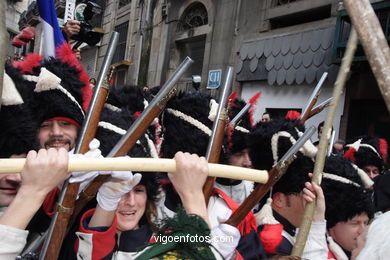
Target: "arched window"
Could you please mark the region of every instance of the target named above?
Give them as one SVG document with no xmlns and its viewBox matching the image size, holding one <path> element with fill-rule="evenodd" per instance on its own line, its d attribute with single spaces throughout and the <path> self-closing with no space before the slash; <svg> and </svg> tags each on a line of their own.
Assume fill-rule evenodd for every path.
<svg viewBox="0 0 390 260">
<path fill-rule="evenodd" d="M 179 32 L 189 30 L 189 29 L 197 27 L 208 24 L 208 16 L 207 11 L 204 5 L 200 3 L 195 3 L 186 9 L 181 18 L 180 17 L 180 21 L 178 24 L 177 31 Z"/>
</svg>

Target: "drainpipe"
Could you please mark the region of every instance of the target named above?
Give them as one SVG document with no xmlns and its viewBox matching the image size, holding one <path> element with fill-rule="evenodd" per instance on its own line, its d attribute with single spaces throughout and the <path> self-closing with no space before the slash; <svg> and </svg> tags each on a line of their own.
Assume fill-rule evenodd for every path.
<svg viewBox="0 0 390 260">
<path fill-rule="evenodd" d="M 239 20 L 239 16 L 241 8 L 241 0 L 239 0 L 237 1 L 236 10 L 235 20 L 234 35 L 237 36 L 238 34 L 238 30 L 239 30 L 238 26 Z"/>
<path fill-rule="evenodd" d="M 139 62 L 137 83 L 138 85 L 143 86 L 147 84 L 147 78 L 149 61 L 151 48 L 152 34 L 152 29 L 154 5 L 154 0 L 146 0 L 146 6 L 145 18 L 144 22 L 140 21 L 139 27 L 140 35 L 140 46 L 138 54 L 138 62 Z M 143 15 L 144 5 L 142 8 L 142 17 Z M 145 2 L 142 3 L 145 4 Z"/>
<path fill-rule="evenodd" d="M 4 1 L 0 1 L 0 46 L 6 46 L 10 43 L 6 42 L 9 37 L 7 37 L 6 22 L 6 10 L 7 6 L 6 1 L 2 0 Z M 0 102 L 3 88 L 3 82 L 5 63 L 5 59 L 7 48 L 0 48 Z M 0 111 L 1 109 L 1 101 L 0 103 Z"/>
</svg>

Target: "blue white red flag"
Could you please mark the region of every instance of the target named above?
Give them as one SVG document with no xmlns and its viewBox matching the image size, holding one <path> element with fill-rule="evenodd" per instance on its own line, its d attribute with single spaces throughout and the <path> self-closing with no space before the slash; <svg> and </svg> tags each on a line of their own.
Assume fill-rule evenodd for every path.
<svg viewBox="0 0 390 260">
<path fill-rule="evenodd" d="M 39 12 L 42 22 L 42 26 L 44 34 L 43 41 L 42 55 L 46 57 L 55 56 L 55 49 L 61 46 L 65 41 L 58 23 L 57 16 L 55 8 L 54 0 L 37 0 L 37 4 Z"/>
</svg>

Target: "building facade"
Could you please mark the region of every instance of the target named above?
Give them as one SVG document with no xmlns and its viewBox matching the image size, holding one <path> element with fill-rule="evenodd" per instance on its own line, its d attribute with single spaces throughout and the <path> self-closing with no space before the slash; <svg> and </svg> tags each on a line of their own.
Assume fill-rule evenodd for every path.
<svg viewBox="0 0 390 260">
<path fill-rule="evenodd" d="M 120 36 L 113 63 L 117 66 L 115 77 L 116 84 L 135 84 L 152 87 L 162 85 L 186 56 L 193 58 L 195 62 L 179 82 L 180 89 L 192 89 L 192 76 L 197 75 L 201 76 L 201 89 L 217 96 L 218 90 L 207 90 L 208 77 L 210 70 L 222 70 L 222 82 L 227 66 L 234 66 L 234 88 L 238 89 L 242 98 L 248 99 L 256 92 L 263 91 L 255 115 L 258 121 L 264 111 L 270 112 L 272 117 L 282 116 L 290 109 L 301 111 L 306 105 L 308 98 L 324 72 L 328 73 L 318 103 L 331 97 L 333 84 L 336 78 L 351 26 L 341 0 L 105 0 L 96 0 L 103 8 L 99 25 L 105 33 L 100 43 L 94 47 L 82 47 L 82 61 L 91 77 L 96 77 L 103 61 L 112 30 L 119 32 Z M 351 69 L 349 79 L 337 110 L 334 126 L 337 138 L 346 139 L 355 135 L 368 134 L 378 135 L 389 139 L 390 118 L 361 47 L 359 47 Z M 390 33 L 390 1 L 371 0 L 387 37 Z M 325 120 L 327 109 L 306 122 L 307 126 L 316 125 Z M 63 3 L 65 0 L 56 0 L 56 3 Z"/>
</svg>

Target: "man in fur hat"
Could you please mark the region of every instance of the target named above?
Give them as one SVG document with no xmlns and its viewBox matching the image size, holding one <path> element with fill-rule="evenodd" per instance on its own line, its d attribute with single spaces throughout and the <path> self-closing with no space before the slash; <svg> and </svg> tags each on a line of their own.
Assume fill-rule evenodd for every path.
<svg viewBox="0 0 390 260">
<path fill-rule="evenodd" d="M 260 252 L 259 256 L 269 256 L 277 254 L 284 255 L 290 255 L 296 236 L 296 229 L 301 225 L 306 202 L 309 202 L 315 198 L 313 191 L 317 192 L 317 206 L 311 229 L 309 233 L 309 238 L 303 254 L 303 258 L 314 259 L 325 259 L 327 254 L 326 246 L 325 233 L 326 223 L 324 219 L 324 201 L 321 190 L 318 186 L 311 184 L 309 175 L 313 170 L 314 163 L 311 158 L 315 156 L 316 150 L 312 143 L 307 142 L 301 149 L 297 155 L 298 157 L 288 168 L 286 172 L 280 180 L 276 183 L 272 189 L 270 197 L 261 211 L 256 214 L 256 218 L 258 226 L 258 233 L 263 246 L 263 252 Z M 304 126 L 297 120 L 289 120 L 281 118 L 264 123 L 260 123 L 252 130 L 250 138 L 250 156 L 255 169 L 270 170 L 296 141 L 304 130 Z"/>
<path fill-rule="evenodd" d="M 354 163 L 361 169 L 372 179 L 379 175 L 383 173 L 385 160 L 387 159 L 387 142 L 383 139 L 375 137 L 369 136 L 361 136 L 354 139 L 356 141 L 350 141 L 346 146 L 347 150 L 344 155 L 344 157 L 350 159 Z"/>
<path fill-rule="evenodd" d="M 22 158 L 26 157 L 28 151 L 37 149 L 36 136 L 36 124 L 33 119 L 33 115 L 24 102 L 23 99 L 18 90 L 23 91 L 23 78 L 11 66 L 6 66 L 6 72 L 4 76 L 3 93 L 1 99 L 0 122 L 0 158 Z M 6 175 L 0 175 L 0 207 L 7 207 L 15 197 L 21 182 L 20 174 L 14 174 Z"/>
<path fill-rule="evenodd" d="M 338 157 L 329 157 L 325 164 L 322 183 L 326 202 L 326 211 L 325 215 L 327 220 L 328 240 L 330 252 L 329 259 L 350 259 L 351 253 L 357 246 L 357 238 L 362 234 L 373 215 L 373 207 L 371 199 L 371 193 L 364 189 L 362 180 L 357 171 L 348 160 Z"/>
<path fill-rule="evenodd" d="M 249 155 L 248 142 L 249 135 L 251 128 L 251 114 L 248 110 L 234 126 L 229 125 L 226 133 L 224 139 L 223 152 L 222 150 L 220 161 L 223 164 L 227 164 L 242 167 L 251 167 L 252 165 Z M 247 181 L 235 180 L 224 178 L 216 178 L 215 187 L 221 190 L 239 204 L 240 204 L 249 196 L 253 189 L 253 182 Z M 229 97 L 230 103 L 229 101 L 230 106 L 228 110 L 229 122 L 246 106 L 246 102 L 235 97 L 236 92 L 235 92 Z"/>
</svg>

